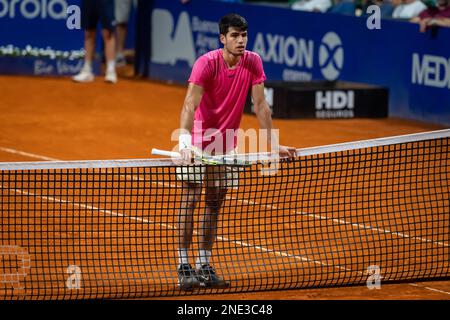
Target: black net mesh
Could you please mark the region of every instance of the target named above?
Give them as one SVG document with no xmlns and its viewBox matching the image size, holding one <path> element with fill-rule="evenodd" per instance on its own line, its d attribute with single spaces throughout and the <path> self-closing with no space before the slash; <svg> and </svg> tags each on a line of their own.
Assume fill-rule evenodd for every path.
<svg viewBox="0 0 450 320">
<path fill-rule="evenodd" d="M 0 170 L 1 231 L 0 236 L 0 299 L 50 299 L 125 298 L 239 292 L 363 284 L 379 275 L 382 282 L 406 280 L 448 278 L 450 274 L 449 152 L 448 138 L 402 143 L 304 156 L 278 164 L 256 163 L 249 167 L 201 166 L 179 167 L 173 165 L 90 169 Z M 223 278 L 228 286 L 220 288 L 203 283 L 187 291 L 180 288 L 178 272 L 181 227 L 189 225 L 189 210 L 193 210 L 192 239 L 188 252 L 193 271 L 191 276 L 196 277 L 195 262 L 200 248 L 205 242 L 203 229 L 219 210 L 216 234 L 210 262 L 218 276 Z M 276 169 L 269 175 L 267 171 L 269 165 Z"/>
</svg>

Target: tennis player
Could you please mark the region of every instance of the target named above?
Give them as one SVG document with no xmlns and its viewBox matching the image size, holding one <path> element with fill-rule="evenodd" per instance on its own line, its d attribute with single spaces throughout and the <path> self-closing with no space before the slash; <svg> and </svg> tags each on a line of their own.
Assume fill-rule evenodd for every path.
<svg viewBox="0 0 450 320">
<path fill-rule="evenodd" d="M 204 155 L 234 154 L 237 144 L 237 134 L 230 136 L 230 132 L 238 132 L 247 95 L 250 88 L 254 104 L 254 109 L 262 129 L 272 130 L 272 121 L 271 112 L 265 100 L 264 91 L 264 82 L 266 78 L 260 56 L 256 53 L 246 50 L 248 38 L 246 19 L 236 14 L 229 14 L 222 17 L 219 22 L 220 38 L 223 48 L 211 51 L 199 57 L 193 66 L 185 99 L 180 118 L 179 151 L 184 165 L 193 164 L 194 152 L 200 152 Z M 178 224 L 178 251 L 179 265 L 177 269 L 179 286 L 183 290 L 191 290 L 196 287 L 221 288 L 228 288 L 230 283 L 217 274 L 210 263 L 211 253 L 215 239 L 219 212 L 228 189 L 237 185 L 238 173 L 235 168 L 183 166 L 177 168 L 177 178 L 183 182 L 183 192 Z M 193 216 L 196 205 L 201 199 L 203 184 L 205 188 L 205 211 L 201 219 L 201 226 L 199 232 L 199 251 L 194 269 L 189 263 L 188 250 L 191 245 L 193 232 Z M 281 158 L 295 157 L 295 148 L 276 146 Z M 274 151 L 270 131 L 267 135 L 267 144 Z"/>
</svg>

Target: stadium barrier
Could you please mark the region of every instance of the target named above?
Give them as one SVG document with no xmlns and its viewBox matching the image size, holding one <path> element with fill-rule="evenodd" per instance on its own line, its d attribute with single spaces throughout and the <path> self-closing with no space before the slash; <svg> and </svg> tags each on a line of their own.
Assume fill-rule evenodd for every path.
<svg viewBox="0 0 450 320">
<path fill-rule="evenodd" d="M 450 124 L 450 44 L 447 40 L 450 36 L 450 29 L 446 28 L 420 33 L 418 25 L 402 21 L 381 20 L 381 29 L 367 29 L 367 19 L 343 15 L 301 12 L 283 8 L 256 5 L 224 3 L 219 1 L 197 0 L 184 5 L 177 1 L 155 0 L 153 9 L 147 15 L 152 21 L 151 54 L 148 73 L 150 78 L 171 82 L 186 83 L 192 66 L 197 57 L 207 51 L 220 47 L 217 22 L 221 16 L 229 12 L 236 12 L 244 16 L 249 22 L 249 36 L 248 49 L 258 52 L 262 58 L 268 81 L 344 81 L 381 86 L 389 89 L 389 116 L 425 121 L 445 125 Z"/>
</svg>

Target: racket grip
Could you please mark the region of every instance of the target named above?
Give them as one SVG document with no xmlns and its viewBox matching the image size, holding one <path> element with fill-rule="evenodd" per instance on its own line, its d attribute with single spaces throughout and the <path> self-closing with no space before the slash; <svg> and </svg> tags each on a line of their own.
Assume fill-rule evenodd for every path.
<svg viewBox="0 0 450 320">
<path fill-rule="evenodd" d="M 157 149 L 158 148 L 153 148 L 152 151 L 152 155 L 157 155 L 169 157 L 175 158 L 179 158 L 182 156 L 177 152 L 169 151 Z"/>
</svg>

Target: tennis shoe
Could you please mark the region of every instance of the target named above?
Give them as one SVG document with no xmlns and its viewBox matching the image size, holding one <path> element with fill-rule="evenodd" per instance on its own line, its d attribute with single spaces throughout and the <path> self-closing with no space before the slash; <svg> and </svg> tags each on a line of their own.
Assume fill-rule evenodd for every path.
<svg viewBox="0 0 450 320">
<path fill-rule="evenodd" d="M 207 264 L 209 265 L 204 265 L 199 269 L 197 271 L 198 280 L 200 281 L 201 286 L 208 288 L 213 288 L 222 289 L 230 287 L 230 283 L 221 277 L 217 275 L 214 269 L 211 265 Z"/>
<path fill-rule="evenodd" d="M 122 55 L 117 55 L 116 60 L 116 67 L 123 67 L 127 65 L 126 58 Z"/>
<path fill-rule="evenodd" d="M 117 83 L 117 75 L 115 71 L 116 70 L 109 70 L 111 71 L 107 71 L 105 77 L 105 81 L 109 83 L 113 83 L 113 84 Z"/>
<path fill-rule="evenodd" d="M 179 265 L 177 270 L 178 276 L 178 285 L 180 289 L 186 291 L 190 291 L 196 288 L 200 287 L 200 282 L 195 271 L 191 266 L 190 264 L 183 264 Z"/>
<path fill-rule="evenodd" d="M 72 78 L 73 81 L 81 83 L 86 83 L 94 81 L 94 74 L 91 72 L 86 70 L 82 70 L 81 72 L 74 76 Z"/>
</svg>

